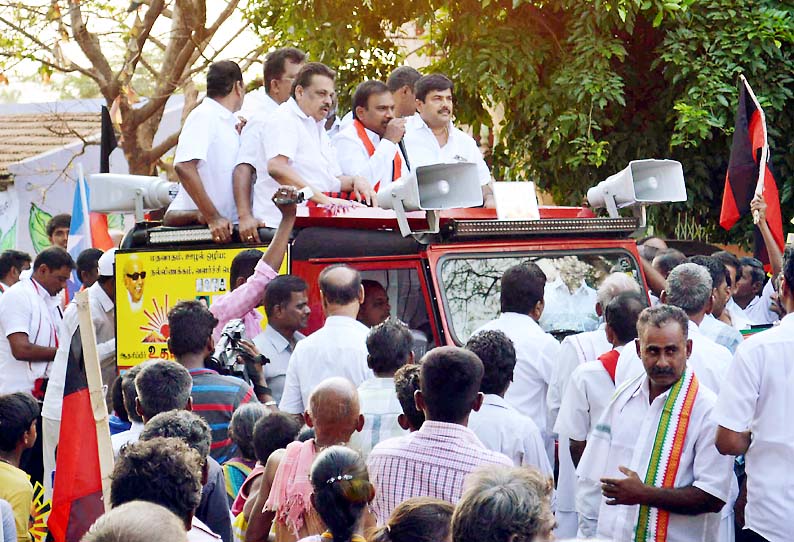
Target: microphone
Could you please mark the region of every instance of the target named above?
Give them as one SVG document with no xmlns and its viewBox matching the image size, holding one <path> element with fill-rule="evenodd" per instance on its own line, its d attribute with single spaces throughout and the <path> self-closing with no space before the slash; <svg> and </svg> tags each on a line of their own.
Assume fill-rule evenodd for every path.
<svg viewBox="0 0 794 542">
<path fill-rule="evenodd" d="M 410 164 L 406 149 L 404 142 L 404 137 L 398 142 L 398 146 L 405 160 L 406 169 L 410 170 Z"/>
</svg>

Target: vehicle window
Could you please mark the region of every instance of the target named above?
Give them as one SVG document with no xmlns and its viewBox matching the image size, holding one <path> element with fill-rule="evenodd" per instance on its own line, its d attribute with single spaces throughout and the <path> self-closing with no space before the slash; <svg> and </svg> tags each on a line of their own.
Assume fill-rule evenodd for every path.
<svg viewBox="0 0 794 542">
<path fill-rule="evenodd" d="M 578 252 L 531 254 L 508 253 L 503 255 L 479 254 L 452 255 L 442 258 L 438 264 L 442 300 L 455 343 L 463 344 L 478 327 L 499 316 L 500 306 L 500 278 L 508 268 L 525 261 L 532 261 L 539 265 L 547 276 L 545 291 L 545 309 L 539 325 L 546 331 L 552 333 L 559 339 L 569 334 L 592 330 L 599 326 L 599 319 L 595 312 L 596 292 L 600 284 L 608 274 L 619 271 L 627 273 L 641 284 L 638 264 L 631 254 L 621 249 L 607 252 L 582 251 Z"/>
</svg>

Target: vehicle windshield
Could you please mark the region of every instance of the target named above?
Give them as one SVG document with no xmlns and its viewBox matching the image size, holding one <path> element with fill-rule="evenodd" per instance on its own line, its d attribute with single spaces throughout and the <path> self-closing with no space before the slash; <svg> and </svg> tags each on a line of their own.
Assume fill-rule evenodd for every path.
<svg viewBox="0 0 794 542">
<path fill-rule="evenodd" d="M 457 344 L 464 344 L 473 332 L 482 325 L 499 316 L 500 306 L 500 278 L 508 268 L 526 261 L 534 262 L 543 270 L 547 277 L 544 312 L 539 323 L 544 330 L 551 333 L 560 340 L 569 334 L 596 329 L 601 322 L 595 311 L 597 289 L 606 276 L 614 272 L 624 272 L 641 284 L 639 266 L 633 255 L 624 250 L 617 249 L 608 251 L 591 251 L 531 253 L 509 253 L 497 255 L 493 253 L 447 255 L 439 261 L 439 274 L 443 305 L 454 340 Z"/>
</svg>

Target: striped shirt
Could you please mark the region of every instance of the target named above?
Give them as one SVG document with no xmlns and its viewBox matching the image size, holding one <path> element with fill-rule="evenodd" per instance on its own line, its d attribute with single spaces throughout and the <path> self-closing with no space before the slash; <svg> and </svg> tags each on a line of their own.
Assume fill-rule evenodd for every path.
<svg viewBox="0 0 794 542">
<path fill-rule="evenodd" d="M 378 490 L 372 504 L 379 525 L 385 524 L 394 508 L 407 499 L 420 496 L 428 496 L 442 499 L 454 504 L 460 499 L 465 477 L 480 466 L 492 464 L 507 466 L 513 466 L 512 460 L 500 453 L 488 450 L 470 429 L 462 425 L 426 420 L 420 429 L 406 436 L 385 440 L 375 446 L 369 456 L 368 468 L 371 480 Z"/>
<path fill-rule="evenodd" d="M 365 423 L 361 431 L 353 433 L 348 445 L 352 448 L 359 450 L 365 459 L 375 445 L 384 440 L 394 437 L 404 436 L 408 434 L 398 423 L 398 417 L 402 412 L 402 408 L 397 397 L 393 377 L 382 378 L 374 377 L 365 381 L 358 387 L 360 411 L 364 416 Z"/>
<path fill-rule="evenodd" d="M 202 417 L 207 423 L 212 431 L 211 457 L 220 463 L 224 462 L 238 453 L 237 447 L 232 441 L 228 434 L 228 427 L 235 409 L 242 404 L 257 400 L 254 394 L 252 387 L 239 378 L 221 375 L 212 370 L 203 368 L 190 370 L 193 381 L 192 393 L 193 407 L 193 412 Z"/>
</svg>

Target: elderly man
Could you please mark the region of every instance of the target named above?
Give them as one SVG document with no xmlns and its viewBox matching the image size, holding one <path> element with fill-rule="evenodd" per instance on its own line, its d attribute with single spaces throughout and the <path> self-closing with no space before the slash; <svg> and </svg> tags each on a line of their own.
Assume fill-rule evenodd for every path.
<svg viewBox="0 0 794 542">
<path fill-rule="evenodd" d="M 232 175 L 239 146 L 238 120 L 234 113 L 242 107 L 245 91 L 241 69 L 235 62 L 225 60 L 211 64 L 207 73 L 207 97 L 187 117 L 179 138 L 174 159 L 174 166 L 181 183 L 179 192 L 164 216 L 164 225 L 169 226 L 179 226 L 199 223 L 207 224 L 216 243 L 227 243 L 231 240 L 232 224 L 238 220 L 232 188 Z"/>
<path fill-rule="evenodd" d="M 374 375 L 367 365 L 366 339 L 369 329 L 355 319 L 364 298 L 360 272 L 344 265 L 334 265 L 324 269 L 319 276 L 319 286 L 323 310 L 326 317 L 324 326 L 296 345 L 287 370 L 283 395 L 278 409 L 291 414 L 302 414 L 308 404 L 309 397 L 317 384 L 330 377 L 345 377 L 357 386 Z"/>
<path fill-rule="evenodd" d="M 705 267 L 692 263 L 684 263 L 672 270 L 667 279 L 667 289 L 662 292 L 661 302 L 683 309 L 688 317 L 688 336 L 693 345 L 691 358 L 689 357 L 688 364 L 698 376 L 702 384 L 718 394 L 732 357 L 730 351 L 700 333 L 699 327 L 711 305 L 712 281 L 711 276 Z M 634 378 L 642 373 L 642 366 L 635 349 L 627 348 L 621 352 L 616 371 L 616 383 L 621 383 Z"/>
<path fill-rule="evenodd" d="M 553 478 L 553 470 L 545 449 L 542 437 L 535 423 L 528 417 L 521 414 L 505 401 L 504 396 L 512 381 L 516 362 L 516 353 L 512 342 L 503 332 L 496 330 L 478 332 L 467 341 L 465 348 L 478 356 L 484 365 L 484 372 L 479 391 L 483 394 L 483 403 L 480 409 L 471 413 L 468 426 L 489 450 L 502 453 L 513 460 L 516 466 L 530 466 Z"/>
<path fill-rule="evenodd" d="M 312 392 L 304 417 L 305 423 L 315 431 L 315 437 L 304 442 L 293 442 L 284 449 L 272 453 L 267 462 L 263 479 L 253 507 L 245 538 L 247 542 L 266 542 L 275 520 L 275 542 L 293 542 L 312 535 L 318 535 L 325 531 L 325 526 L 312 505 L 312 488 L 308 474 L 313 460 L 319 450 L 336 444 L 348 442 L 352 434 L 363 427 L 364 419 L 360 413 L 358 393 L 350 381 L 338 377 L 321 381 Z"/>
<path fill-rule="evenodd" d="M 451 80 L 442 74 L 432 74 L 421 77 L 415 84 L 416 106 L 418 113 L 408 123 L 405 135 L 406 158 L 410 161 L 412 168 L 433 164 L 467 162 L 476 164 L 485 207 L 495 207 L 491 185 L 491 174 L 474 139 L 457 128 L 452 124 L 453 108 L 453 92 L 454 86 Z"/>
<path fill-rule="evenodd" d="M 546 275 L 536 263 L 528 262 L 510 267 L 502 276 L 500 293 L 501 315 L 477 329 L 475 334 L 485 330 L 500 330 L 513 342 L 517 357 L 514 378 L 505 395 L 505 399 L 520 413 L 531 418 L 540 430 L 550 463 L 554 461 L 554 439 L 547 424 L 546 396 L 554 365 L 559 357 L 559 344 L 553 336 L 543 331 L 538 322 L 543 312 Z"/>
<path fill-rule="evenodd" d="M 160 505 L 144 501 L 133 501 L 116 507 L 102 515 L 90 528 L 80 542 L 188 542 L 184 524 L 173 512 Z"/>
<path fill-rule="evenodd" d="M 547 542 L 554 540 L 552 533 L 555 523 L 551 508 L 552 480 L 531 469 L 519 468 L 490 467 L 476 470 L 466 482 L 466 491 L 455 510 L 452 519 L 452 542 L 512 542 L 516 541 Z"/>
<path fill-rule="evenodd" d="M 665 540 L 669 542 L 689 542 L 693 540 L 717 540 L 720 521 L 719 512 L 727 501 L 733 475 L 731 458 L 719 456 L 714 444 L 717 427 L 710 417 L 717 396 L 701 382 L 686 360 L 692 351 L 692 341 L 688 337 L 689 324 L 686 314 L 677 307 L 663 305 L 643 310 L 638 321 L 637 355 L 642 359 L 644 372 L 620 388 L 588 439 L 577 473 L 584 480 L 601 483 L 603 496 L 598 519 L 598 536 L 621 542 L 640 540 Z"/>
<path fill-rule="evenodd" d="M 297 75 L 292 88 L 291 98 L 279 106 L 278 110 L 267 120 L 263 132 L 264 160 L 258 162 L 266 165 L 266 171 L 257 171 L 257 192 L 260 182 L 265 193 L 272 193 L 279 185 L 291 185 L 300 189 L 309 186 L 313 192 L 312 201 L 317 204 L 332 204 L 351 205 L 349 201 L 330 197 L 323 192 L 352 192 L 357 199 L 370 202 L 374 193 L 368 181 L 362 177 L 344 175 L 340 168 L 333 148 L 323 126 L 335 95 L 335 72 L 323 64 L 312 62 L 304 65 Z M 258 199 L 254 201 L 253 215 L 269 227 L 276 227 L 281 219 L 272 202 Z"/>
<path fill-rule="evenodd" d="M 484 369 L 481 361 L 473 352 L 455 347 L 447 346 L 433 349 L 424 356 L 420 364 L 420 390 L 415 393 L 416 406 L 425 413 L 425 420 L 420 429 L 405 436 L 384 440 L 374 447 L 368 459 L 370 479 L 378 490 L 371 505 L 380 525 L 385 524 L 395 507 L 408 498 L 420 496 L 432 496 L 454 503 L 460 499 L 465 477 L 481 465 L 499 465 L 512 466 L 512 460 L 505 455 L 487 449 L 467 426 L 471 411 L 481 408 L 483 398 L 479 390 Z"/>
<path fill-rule="evenodd" d="M 406 119 L 395 116 L 395 101 L 387 85 L 380 81 L 368 80 L 358 85 L 353 95 L 353 120 L 350 126 L 344 127 L 333 140 L 340 166 L 344 174 L 365 177 L 376 192 L 397 180 L 408 171 L 408 166 L 399 146 L 405 133 Z"/>
<path fill-rule="evenodd" d="M 780 301 L 788 313 L 781 321 L 780 325 L 750 338 L 738 348 L 722 388 L 713 417 L 719 425 L 716 441 L 718 450 L 723 454 L 734 455 L 745 454 L 747 481 L 747 504 L 745 509 L 744 540 L 758 541 L 788 540 L 790 536 L 790 517 L 793 487 L 788 467 L 794 452 L 794 443 L 788 421 L 794 418 L 794 404 L 791 400 L 792 391 L 791 376 L 794 372 L 794 263 L 794 252 L 788 247 L 784 259 Z"/>
</svg>

